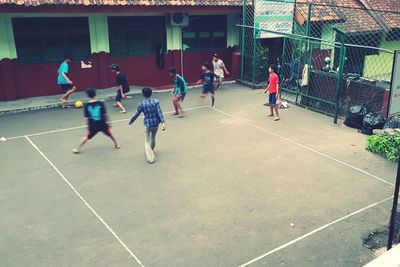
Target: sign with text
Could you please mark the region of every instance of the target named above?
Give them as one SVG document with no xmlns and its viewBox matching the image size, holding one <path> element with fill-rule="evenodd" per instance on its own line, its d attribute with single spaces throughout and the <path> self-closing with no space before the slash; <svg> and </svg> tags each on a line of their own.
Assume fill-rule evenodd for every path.
<svg viewBox="0 0 400 267">
<path fill-rule="evenodd" d="M 272 1 L 268 0 L 255 0 L 255 25 L 261 29 L 285 33 L 292 33 L 293 22 L 294 14 L 295 1 L 293 0 Z M 261 32 L 259 38 L 273 38 L 280 37 L 282 35 L 265 32 Z"/>
<path fill-rule="evenodd" d="M 393 67 L 392 79 L 390 95 L 389 109 L 389 113 L 388 116 L 390 117 L 392 116 L 400 113 L 400 50 L 396 50 L 398 51 L 395 51 Z"/>
</svg>

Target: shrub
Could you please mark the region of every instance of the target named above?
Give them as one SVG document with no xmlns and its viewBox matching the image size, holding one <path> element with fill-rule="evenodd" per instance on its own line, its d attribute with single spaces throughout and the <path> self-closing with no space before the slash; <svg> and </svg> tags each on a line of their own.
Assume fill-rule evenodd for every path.
<svg viewBox="0 0 400 267">
<path fill-rule="evenodd" d="M 397 133 L 393 135 L 381 136 L 373 135 L 368 138 L 367 141 L 366 150 L 383 156 L 390 160 L 395 162 L 399 160 L 400 148 L 400 133 Z"/>
</svg>

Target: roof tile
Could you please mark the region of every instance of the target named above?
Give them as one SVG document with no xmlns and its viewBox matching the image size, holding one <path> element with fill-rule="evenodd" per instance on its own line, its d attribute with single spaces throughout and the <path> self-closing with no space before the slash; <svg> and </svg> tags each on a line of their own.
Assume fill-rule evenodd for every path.
<svg viewBox="0 0 400 267">
<path fill-rule="evenodd" d="M 307 18 L 307 3 L 314 3 L 312 10 L 311 22 L 335 22 L 340 23 L 344 30 L 351 33 L 369 32 L 383 30 L 375 20 L 367 11 L 363 5 L 357 0 L 297 0 L 296 8 L 302 17 Z M 393 0 L 385 0 L 389 2 Z M 375 1 L 377 0 L 370 0 Z"/>
<path fill-rule="evenodd" d="M 0 5 L 5 4 L 14 4 L 22 6 L 33 6 L 58 4 L 69 5 L 81 5 L 88 6 L 92 5 L 113 6 L 127 5 L 138 6 L 164 6 L 168 5 L 173 6 L 242 6 L 242 0 L 0 0 Z"/>
<path fill-rule="evenodd" d="M 400 1 L 398 0 L 363 0 L 374 10 L 376 10 L 377 15 L 382 19 L 389 28 L 393 29 L 400 28 Z"/>
</svg>

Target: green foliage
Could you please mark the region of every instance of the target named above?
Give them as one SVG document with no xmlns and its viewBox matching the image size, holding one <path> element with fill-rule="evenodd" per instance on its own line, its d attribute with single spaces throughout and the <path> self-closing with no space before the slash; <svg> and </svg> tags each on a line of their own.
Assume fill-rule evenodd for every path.
<svg viewBox="0 0 400 267">
<path fill-rule="evenodd" d="M 269 64 L 269 48 L 265 47 L 260 43 L 258 41 L 256 48 L 256 60 L 255 58 L 256 66 L 256 73 L 255 77 L 256 81 L 255 82 L 257 83 L 265 81 L 267 76 Z"/>
<path fill-rule="evenodd" d="M 367 150 L 374 153 L 379 154 L 385 157 L 391 161 L 397 161 L 399 160 L 400 148 L 400 133 L 396 133 L 398 134 L 387 136 L 378 136 L 374 135 L 370 136 L 367 140 L 366 150 Z"/>
</svg>

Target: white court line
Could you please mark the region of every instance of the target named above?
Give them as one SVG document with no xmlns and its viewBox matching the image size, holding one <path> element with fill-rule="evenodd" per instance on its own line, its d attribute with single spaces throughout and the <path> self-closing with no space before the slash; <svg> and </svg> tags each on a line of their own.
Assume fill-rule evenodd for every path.
<svg viewBox="0 0 400 267">
<path fill-rule="evenodd" d="M 83 197 L 60 171 L 46 156 L 31 140 L 28 136 L 25 136 L 25 138 L 39 153 L 49 164 L 59 175 L 70 188 L 79 198 L 84 204 L 97 218 L 106 228 L 115 238 L 130 255 L 141 267 L 145 267 L 144 266 L 143 264 L 137 257 L 127 246 L 114 231 L 104 220 L 97 212 Z"/>
<path fill-rule="evenodd" d="M 295 239 L 280 246 L 245 263 L 239 266 L 240 267 L 244 267 L 254 263 L 272 254 L 298 242 L 306 238 L 327 228 L 331 226 L 332 225 L 347 219 L 366 210 L 376 206 L 393 198 L 393 196 L 386 198 L 382 201 L 376 202 L 368 206 L 358 210 L 352 213 L 338 219 L 332 222 L 318 228 L 310 232 Z"/>
<path fill-rule="evenodd" d="M 81 125 L 83 126 L 78 126 L 74 127 L 48 131 L 30 134 L 23 135 L 19 136 L 11 137 L 7 138 L 6 136 L 7 140 L 12 140 L 24 138 L 27 136 L 30 137 L 43 135 L 48 134 L 63 132 L 68 131 L 85 128 L 88 126 L 86 125 Z M 208 106 L 200 106 L 198 107 L 186 108 L 185 111 L 195 110 L 204 108 L 208 108 Z M 127 119 L 123 119 L 110 121 L 111 123 L 115 123 L 128 121 L 131 119 L 129 118 L 125 118 Z M 170 114 L 176 112 L 174 111 L 167 111 L 169 112 L 164 112 L 164 114 Z M 143 118 L 143 116 L 142 116 L 138 119 Z"/>
<path fill-rule="evenodd" d="M 214 108 L 209 108 L 211 109 L 219 112 L 227 116 L 247 124 L 253 127 L 270 134 L 274 136 L 289 142 L 305 149 L 313 152 L 319 155 L 332 160 L 343 165 L 348 167 L 352 169 L 367 175 L 373 178 L 393 187 L 395 186 L 394 184 L 387 181 L 377 176 L 359 168 L 349 164 L 343 161 L 328 155 L 317 150 L 297 142 L 293 140 L 280 135 L 273 132 L 265 129 L 259 126 L 253 124 L 247 121 L 241 119 L 235 116 L 218 109 Z"/>
</svg>

